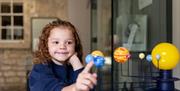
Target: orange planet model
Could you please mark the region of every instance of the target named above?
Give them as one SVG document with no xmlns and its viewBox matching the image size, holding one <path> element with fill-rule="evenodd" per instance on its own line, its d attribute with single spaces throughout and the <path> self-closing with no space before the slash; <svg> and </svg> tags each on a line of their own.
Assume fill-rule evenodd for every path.
<svg viewBox="0 0 180 91">
<path fill-rule="evenodd" d="M 119 47 L 115 49 L 114 54 L 114 60 L 117 62 L 124 63 L 130 58 L 130 54 L 128 50 L 124 47 Z"/>
</svg>

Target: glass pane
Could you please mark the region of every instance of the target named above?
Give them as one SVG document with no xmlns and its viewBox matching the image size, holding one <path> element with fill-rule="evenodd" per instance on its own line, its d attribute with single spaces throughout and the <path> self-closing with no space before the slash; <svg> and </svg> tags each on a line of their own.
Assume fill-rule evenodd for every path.
<svg viewBox="0 0 180 91">
<path fill-rule="evenodd" d="M 99 50 L 103 52 L 105 60 L 105 64 L 102 69 L 98 69 L 97 73 L 98 75 L 98 83 L 96 87 L 96 91 L 111 91 L 111 57 L 112 48 L 111 45 L 111 26 L 111 1 L 113 0 L 91 0 L 91 19 L 92 24 L 91 37 L 91 49 L 92 51 L 97 50 Z"/>
<path fill-rule="evenodd" d="M 1 29 L 2 33 L 1 36 L 2 34 L 1 39 L 6 40 L 11 39 L 11 30 L 9 29 L 2 29 L 2 31 Z"/>
<path fill-rule="evenodd" d="M 170 0 L 113 0 L 113 23 L 113 49 L 117 48 L 118 47 L 123 47 L 127 48 L 130 52 L 131 58 L 124 63 L 118 63 L 114 61 L 112 61 L 113 67 L 113 84 L 113 91 L 126 91 L 128 88 L 128 91 L 162 91 L 160 90 L 156 90 L 155 86 L 156 87 L 161 86 L 155 82 L 160 82 L 163 80 L 153 80 L 148 78 L 156 78 L 161 79 L 157 76 L 159 76 L 159 69 L 156 69 L 153 64 L 146 59 L 146 57 L 142 60 L 139 56 L 140 52 L 146 56 L 150 54 L 154 46 L 160 42 L 165 42 L 172 38 L 168 37 L 171 33 L 168 34 L 167 30 L 171 32 L 172 29 L 166 29 L 171 25 L 171 21 L 167 22 L 168 18 L 173 18 L 170 16 L 166 14 L 170 14 L 166 11 L 172 8 L 169 7 L 173 7 L 166 1 L 172 1 Z"/>
<path fill-rule="evenodd" d="M 2 26 L 10 26 L 11 24 L 11 16 L 2 16 Z"/>
<path fill-rule="evenodd" d="M 10 9 L 10 3 L 2 3 L 1 6 L 1 13 L 10 13 L 11 9 L 10 11 L 11 7 Z"/>
<path fill-rule="evenodd" d="M 13 6 L 13 13 L 22 13 L 23 12 L 23 8 L 22 3 L 14 3 Z"/>
<path fill-rule="evenodd" d="M 14 25 L 17 26 L 23 26 L 23 17 L 21 16 L 14 16 Z"/>
<path fill-rule="evenodd" d="M 23 29 L 14 29 L 14 36 L 13 34 L 14 40 L 23 39 Z"/>
</svg>

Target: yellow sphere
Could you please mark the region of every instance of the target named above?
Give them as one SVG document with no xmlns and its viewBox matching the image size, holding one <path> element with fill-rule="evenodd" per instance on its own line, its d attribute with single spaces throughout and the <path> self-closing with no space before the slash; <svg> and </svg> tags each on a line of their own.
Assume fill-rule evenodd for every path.
<svg viewBox="0 0 180 91">
<path fill-rule="evenodd" d="M 161 43 L 157 45 L 153 48 L 152 52 L 151 56 L 152 54 L 152 62 L 156 68 L 157 67 L 159 69 L 166 70 L 170 70 L 172 69 L 178 64 L 179 60 L 179 52 L 177 48 L 173 45 L 169 43 Z M 157 56 L 158 54 L 160 57 L 160 58 L 158 61 Z"/>
<path fill-rule="evenodd" d="M 94 56 L 100 56 L 104 57 L 104 55 L 101 51 L 97 50 L 93 51 L 91 54 Z"/>
<path fill-rule="evenodd" d="M 114 54 L 114 60 L 117 62 L 124 63 L 128 60 L 130 56 L 129 52 L 126 48 L 122 47 L 119 47 L 115 49 Z"/>
<path fill-rule="evenodd" d="M 140 59 L 144 59 L 145 55 L 144 53 L 140 53 L 139 56 Z"/>
</svg>

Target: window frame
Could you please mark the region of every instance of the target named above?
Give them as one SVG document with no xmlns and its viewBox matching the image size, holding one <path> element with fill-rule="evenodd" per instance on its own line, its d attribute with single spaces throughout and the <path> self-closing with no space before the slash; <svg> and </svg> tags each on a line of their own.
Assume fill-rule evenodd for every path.
<svg viewBox="0 0 180 91">
<path fill-rule="evenodd" d="M 22 5 L 22 13 L 15 13 L 11 11 L 10 13 L 0 13 L 0 16 L 4 15 L 2 16 L 7 15 L 11 17 L 11 18 L 15 16 L 21 16 L 23 17 L 22 20 L 23 18 L 22 23 L 23 23 L 22 26 L 20 26 L 23 30 L 22 29 L 22 34 L 23 38 L 21 39 L 14 39 L 14 30 L 11 30 L 11 40 L 4 40 L 0 39 L 0 48 L 9 48 L 7 49 L 11 48 L 9 49 L 14 48 L 21 48 L 19 49 L 26 48 L 30 48 L 30 39 L 29 41 L 30 37 L 30 31 L 28 35 L 26 30 L 28 30 L 24 28 L 28 26 L 24 24 L 26 24 L 25 21 L 25 12 L 24 14 L 25 10 L 25 4 L 24 0 L 1 0 L 0 3 L 10 3 L 11 5 L 11 10 L 13 10 L 13 3 L 21 3 Z M 18 26 L 13 24 L 14 22 L 15 21 L 11 19 L 11 23 L 12 23 L 10 26 L 11 29 L 18 29 L 15 27 L 20 27 Z M 0 32 L 0 37 L 2 36 L 2 32 L 1 34 Z M 1 24 L 0 28 L 1 26 L 1 29 L 3 28 Z M 1 30 L 0 31 L 1 32 Z"/>
</svg>

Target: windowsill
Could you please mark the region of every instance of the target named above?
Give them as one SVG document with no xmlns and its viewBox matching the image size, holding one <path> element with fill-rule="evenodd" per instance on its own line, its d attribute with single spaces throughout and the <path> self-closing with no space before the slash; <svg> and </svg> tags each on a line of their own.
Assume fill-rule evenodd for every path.
<svg viewBox="0 0 180 91">
<path fill-rule="evenodd" d="M 28 48 L 30 48 L 30 44 L 28 43 L 31 43 L 24 40 L 7 40 L 9 41 L 5 40 L 0 40 L 0 48 L 8 48 L 12 49 L 10 48 L 15 49 L 13 48 L 17 49 Z"/>
<path fill-rule="evenodd" d="M 16 43 L 23 42 L 25 40 L 0 40 L 0 43 Z"/>
</svg>

